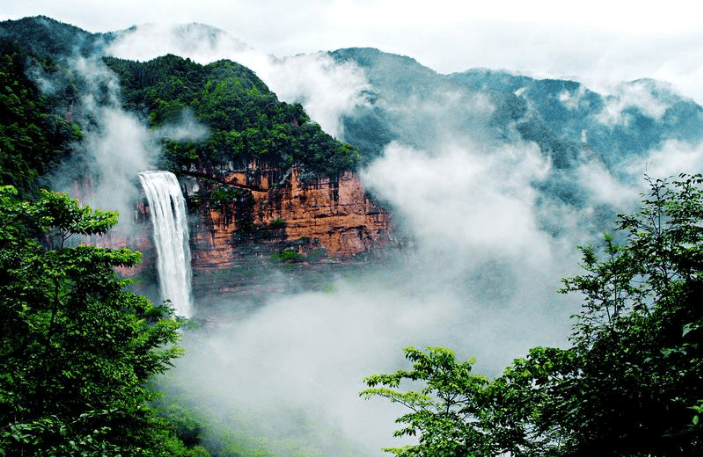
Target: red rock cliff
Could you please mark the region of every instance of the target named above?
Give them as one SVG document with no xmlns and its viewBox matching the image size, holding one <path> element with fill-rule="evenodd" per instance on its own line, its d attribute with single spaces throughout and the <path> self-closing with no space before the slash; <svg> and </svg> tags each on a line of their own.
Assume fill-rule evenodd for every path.
<svg viewBox="0 0 703 457">
<path fill-rule="evenodd" d="M 244 237 L 257 238 L 267 243 L 297 240 L 300 253 L 323 247 L 327 254 L 336 257 L 347 257 L 388 245 L 391 226 L 389 215 L 368 198 L 358 177 L 351 172 L 344 172 L 335 179 L 306 176 L 300 168 L 294 167 L 283 173 L 280 169 L 261 167 L 251 164 L 246 170 L 221 172 L 192 172 L 183 178 L 188 199 L 201 204 L 197 220 L 191 223 L 191 242 L 194 270 L 205 270 L 232 266 L 237 263 L 237 243 Z M 217 200 L 212 196 L 224 194 L 235 197 Z"/>
</svg>

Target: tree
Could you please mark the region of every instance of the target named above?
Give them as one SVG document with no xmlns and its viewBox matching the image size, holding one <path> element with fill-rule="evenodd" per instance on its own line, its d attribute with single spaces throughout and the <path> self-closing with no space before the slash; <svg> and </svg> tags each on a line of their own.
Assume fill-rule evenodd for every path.
<svg viewBox="0 0 703 457">
<path fill-rule="evenodd" d="M 413 362 L 413 371 L 401 370 L 393 374 L 370 375 L 365 381 L 370 388 L 363 391 L 361 395 L 366 398 L 380 396 L 408 407 L 411 412 L 399 418 L 396 422 L 408 424 L 405 428 L 395 432 L 395 436 L 419 436 L 420 445 L 383 449 L 402 457 L 418 456 L 447 457 L 468 456 L 487 453 L 490 448 L 489 443 L 481 424 L 475 421 L 480 412 L 480 397 L 482 390 L 488 382 L 488 378 L 470 373 L 475 360 L 458 363 L 452 351 L 444 348 L 428 348 L 426 353 L 411 347 L 405 349 L 406 358 Z M 427 384 L 419 392 L 413 391 L 402 392 L 395 390 L 404 381 L 423 381 Z"/>
<path fill-rule="evenodd" d="M 80 206 L 64 194 L 42 191 L 39 200 L 33 203 L 20 200 L 14 187 L 0 187 L 0 285 L 0 455 L 173 455 L 173 449 L 185 449 L 174 442 L 165 422 L 154 415 L 145 403 L 154 396 L 145 383 L 150 375 L 163 372 L 182 351 L 177 346 L 179 325 L 166 305 L 154 306 L 146 298 L 126 291 L 127 280 L 117 277 L 113 267 L 135 265 L 141 256 L 127 249 L 114 250 L 71 243 L 72 235 L 101 235 L 117 222 L 117 214 Z"/>
<path fill-rule="evenodd" d="M 516 359 L 503 375 L 484 385 L 475 384 L 470 392 L 473 406 L 463 420 L 450 423 L 451 432 L 445 431 L 433 437 L 445 443 L 463 441 L 464 447 L 454 455 L 525 455 L 588 456 L 593 455 L 640 456 L 703 455 L 703 432 L 699 420 L 703 396 L 703 356 L 700 343 L 703 333 L 703 176 L 681 175 L 674 181 L 648 179 L 651 191 L 643 197 L 641 212 L 619 216 L 616 236 L 606 235 L 601 256 L 593 247 L 582 247 L 584 274 L 564 279 L 563 293 L 581 293 L 585 299 L 582 312 L 575 317 L 570 347 L 565 349 L 539 347 L 531 349 L 525 358 Z M 428 384 L 420 393 L 372 389 L 361 392 L 365 396 L 380 395 L 396 402 L 430 394 L 439 399 L 468 398 L 462 373 L 442 368 L 444 363 L 432 356 L 440 350 L 435 348 L 420 356 L 411 351 L 411 360 L 422 359 L 430 363 L 426 369 L 366 378 L 370 388 L 381 382 L 394 389 L 403 378 Z M 399 455 L 438 455 L 424 449 L 430 434 L 436 433 L 429 425 L 447 416 L 443 404 L 427 399 L 421 405 L 423 421 L 414 420 L 418 404 L 403 402 L 415 412 L 398 420 L 413 419 L 410 427 L 395 434 L 420 434 L 419 445 L 402 450 Z M 434 376 L 439 370 L 447 373 L 440 385 L 435 383 Z"/>
</svg>

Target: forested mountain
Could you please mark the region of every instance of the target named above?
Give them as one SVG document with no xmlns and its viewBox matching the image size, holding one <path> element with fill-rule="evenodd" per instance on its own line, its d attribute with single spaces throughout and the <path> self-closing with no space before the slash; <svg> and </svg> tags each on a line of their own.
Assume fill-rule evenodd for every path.
<svg viewBox="0 0 703 457">
<path fill-rule="evenodd" d="M 171 55 L 143 63 L 104 57 L 106 63 L 119 77 L 124 107 L 138 114 L 152 128 L 180 121 L 184 111 L 188 111 L 211 130 L 207 140 L 196 144 L 169 142 L 164 156 L 173 169 L 187 168 L 194 163 L 216 166 L 234 162 L 239 166 L 254 158 L 287 168 L 294 163 L 303 164 L 313 172 L 333 175 L 342 170 L 355 168 L 361 159 L 357 149 L 337 141 L 322 131 L 318 124 L 312 123 L 300 105 L 281 102 L 251 70 L 231 61 L 222 61 L 203 66 L 186 59 Z M 96 57 L 103 54 L 105 44 L 114 38 L 114 34 L 92 34 L 42 16 L 0 23 L 0 37 L 17 43 L 37 58 L 48 59 L 54 71 L 65 71 L 66 61 L 79 55 Z M 58 86 L 51 88 L 53 106 L 47 108 L 52 112 L 68 111 L 68 106 L 86 93 L 85 81 L 74 75 L 60 74 L 45 78 Z M 39 68 L 23 68 L 28 73 L 35 72 L 35 79 L 41 80 Z"/>
<path fill-rule="evenodd" d="M 207 140 L 198 143 L 169 141 L 164 149 L 165 158 L 172 169 L 223 166 L 233 163 L 240 169 L 253 159 L 285 169 L 294 164 L 303 164 L 313 172 L 334 175 L 343 170 L 355 169 L 361 159 L 357 149 L 341 143 L 322 131 L 319 125 L 312 123 L 301 105 L 281 102 L 251 70 L 231 61 L 220 61 L 204 66 L 176 56 L 170 55 L 143 63 L 105 57 L 105 62 L 120 78 L 125 108 L 140 114 L 146 119 L 150 127 L 155 128 L 180 121 L 185 110 L 192 112 L 197 120 L 210 129 Z"/>
<path fill-rule="evenodd" d="M 0 39 L 4 39 L 17 42 L 28 52 L 46 59 L 61 59 L 74 54 L 86 56 L 100 51 L 103 45 L 111 40 L 112 34 L 91 33 L 72 25 L 63 23 L 44 16 L 23 18 L 15 21 L 5 21 L 0 24 Z"/>
<path fill-rule="evenodd" d="M 588 198 L 578 176 L 583 167 L 599 167 L 629 186 L 651 169 L 647 157 L 654 151 L 664 151 L 672 143 L 694 149 L 703 137 L 703 108 L 693 101 L 675 93 L 664 84 L 651 80 L 624 82 L 613 95 L 601 95 L 574 81 L 547 79 L 541 80 L 496 70 L 474 69 L 448 75 L 439 74 L 408 57 L 394 55 L 367 48 L 352 48 L 329 52 L 330 56 L 340 63 L 355 62 L 370 83 L 364 92 L 365 102 L 343 116 L 344 140 L 359 146 L 364 156 L 375 157 L 393 140 L 426 151 L 442 150 L 449 143 L 538 144 L 542 155 L 550 161 L 550 173 L 532 182 L 544 202 L 554 201 L 583 208 Z"/>
<path fill-rule="evenodd" d="M 474 69 L 448 75 L 439 74 L 410 58 L 386 53 L 371 48 L 349 48 L 328 53 L 339 63 L 354 62 L 363 71 L 370 85 L 366 93 L 368 103 L 344 119 L 345 141 L 362 145 L 365 152 L 379 151 L 392 140 L 400 139 L 420 148 L 431 146 L 437 139 L 437 133 L 450 128 L 456 136 L 463 134 L 479 134 L 488 116 L 488 125 L 495 131 L 488 133 L 506 140 L 517 139 L 536 142 L 545 154 L 550 156 L 556 169 L 570 169 L 587 160 L 600 160 L 612 170 L 633 155 L 640 155 L 669 140 L 677 140 L 695 143 L 703 139 L 703 107 L 675 93 L 665 85 L 652 80 L 640 80 L 624 83 L 616 95 L 603 96 L 574 81 L 549 79 L 540 80 L 525 76 L 487 69 Z M 494 108 L 489 112 L 481 113 L 479 95 Z M 435 113 L 422 113 L 421 108 L 432 105 L 443 107 Z"/>
</svg>

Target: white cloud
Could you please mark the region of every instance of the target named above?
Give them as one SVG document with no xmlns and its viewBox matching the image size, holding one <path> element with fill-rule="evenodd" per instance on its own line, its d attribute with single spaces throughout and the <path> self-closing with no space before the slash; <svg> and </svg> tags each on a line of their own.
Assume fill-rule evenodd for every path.
<svg viewBox="0 0 703 457">
<path fill-rule="evenodd" d="M 302 103 L 312 120 L 320 124 L 326 132 L 337 138 L 343 138 L 343 132 L 340 120 L 340 116 L 351 111 L 355 107 L 366 103 L 362 92 L 370 86 L 361 71 L 351 63 L 340 65 L 326 54 L 319 53 L 292 57 L 277 61 L 273 65 L 261 69 L 262 76 L 269 86 L 282 100 Z"/>
<path fill-rule="evenodd" d="M 140 27 L 117 40 L 108 50 L 113 56 L 143 61 L 171 53 L 204 64 L 223 59 L 233 60 L 252 69 L 282 101 L 302 103 L 312 120 L 320 124 L 325 131 L 340 139 L 343 134 L 339 116 L 365 102 L 361 92 L 369 86 L 361 72 L 352 64 L 337 65 L 327 54 L 320 53 L 301 55 L 280 59 L 265 55 L 250 48 L 228 34 L 215 29 L 191 25 L 185 29 L 179 26 L 146 25 Z"/>
<path fill-rule="evenodd" d="M 626 170 L 633 175 L 643 176 L 645 173 L 654 178 L 666 178 L 679 175 L 681 173 L 695 174 L 703 172 L 703 144 L 691 144 L 687 142 L 675 140 L 668 140 L 662 144 L 662 146 L 651 151 L 646 157 L 642 157 L 632 160 L 625 164 Z"/>
<path fill-rule="evenodd" d="M 505 146 L 497 150 L 489 150 L 484 146 L 468 146 L 444 145 L 440 151 L 429 154 L 394 143 L 386 148 L 383 157 L 373 163 L 362 175 L 367 186 L 392 202 L 398 211 L 409 219 L 414 231 L 424 244 L 435 244 L 434 240 L 449 241 L 460 246 L 459 250 L 488 251 L 498 249 L 514 256 L 535 245 L 535 237 L 541 237 L 532 216 L 534 194 L 529 185 L 530 181 L 545 177 L 550 165 L 543 161 L 536 145 Z"/>
<path fill-rule="evenodd" d="M 607 204 L 612 205 L 620 211 L 626 213 L 630 211 L 639 204 L 641 187 L 637 185 L 635 186 L 628 182 L 623 182 L 615 177 L 600 163 L 596 161 L 592 161 L 580 165 L 577 171 L 579 185 L 589 193 L 588 202 L 590 206 Z M 645 184 L 640 179 L 640 183 Z"/>
<path fill-rule="evenodd" d="M 160 23 L 146 23 L 138 26 L 125 32 L 109 46 L 107 52 L 115 56 L 129 58 L 133 60 L 146 61 L 170 53 L 176 53 L 183 57 L 188 57 L 197 62 L 207 63 L 233 56 L 244 55 L 253 51 L 247 45 L 223 31 L 202 25 L 194 24 L 177 25 Z"/>
<path fill-rule="evenodd" d="M 166 124 L 153 133 L 158 138 L 166 138 L 178 141 L 197 141 L 206 138 L 209 132 L 208 128 L 204 125 L 197 122 L 193 113 L 189 110 L 184 110 L 181 115 L 181 120 L 177 123 Z"/>
<path fill-rule="evenodd" d="M 663 92 L 668 92 L 671 90 L 663 84 L 650 80 L 640 80 L 619 85 L 615 94 L 604 99 L 604 106 L 601 112 L 595 115 L 596 121 L 602 124 L 611 126 L 620 125 L 628 126 L 631 119 L 631 117 L 625 110 L 636 108 L 644 115 L 659 121 L 671 106 L 671 103 L 656 97 L 653 93 L 654 89 Z"/>
<path fill-rule="evenodd" d="M 573 110 L 577 109 L 582 101 L 582 97 L 586 92 L 586 88 L 584 85 L 580 85 L 576 91 L 570 91 L 565 89 L 559 94 L 558 98 L 561 103 L 569 110 Z"/>
</svg>

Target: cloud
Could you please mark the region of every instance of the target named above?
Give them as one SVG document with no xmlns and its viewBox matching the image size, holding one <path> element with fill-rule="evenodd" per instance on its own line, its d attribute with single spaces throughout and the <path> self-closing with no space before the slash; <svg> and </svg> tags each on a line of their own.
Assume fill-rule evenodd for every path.
<svg viewBox="0 0 703 457">
<path fill-rule="evenodd" d="M 604 125 L 613 126 L 619 125 L 628 126 L 632 119 L 631 115 L 628 110 L 636 109 L 645 116 L 660 121 L 672 104 L 656 93 L 669 92 L 669 88 L 665 85 L 651 80 L 641 80 L 620 84 L 615 95 L 605 98 L 603 109 L 595 117 L 596 121 Z"/>
<path fill-rule="evenodd" d="M 631 174 L 637 176 L 643 176 L 645 173 L 654 178 L 665 178 L 677 176 L 681 173 L 695 174 L 700 173 L 703 168 L 703 143 L 691 144 L 687 142 L 675 140 L 669 140 L 664 142 L 661 146 L 650 151 L 646 157 L 641 157 L 636 159 L 632 159 L 624 164 L 625 169 Z"/>
<path fill-rule="evenodd" d="M 244 411 L 259 423 L 276 422 L 274 433 L 279 436 L 291 433 L 298 443 L 311 443 L 312 448 L 326 446 L 319 435 L 325 428 L 337 429 L 344 439 L 334 445 L 341 447 L 346 440 L 370 455 L 377 455 L 381 447 L 393 444 L 392 433 L 394 409 L 360 399 L 358 393 L 363 387 L 363 377 L 400 365 L 403 346 L 429 340 L 427 329 L 434 328 L 437 333 L 450 326 L 460 303 L 453 296 L 412 296 L 362 274 L 364 285 L 337 281 L 334 293 L 307 293 L 275 299 L 239 321 L 214 331 L 186 337 L 187 351 L 171 376 L 188 389 L 188 397 L 201 399 L 200 404 L 211 402 L 207 408 L 213 417 L 234 417 L 233 411 Z M 299 422 L 300 417 L 314 418 L 315 426 L 305 431 Z M 326 448 L 324 455 L 344 455 Z M 247 424 L 229 423 L 224 426 L 234 428 Z M 268 442 L 275 449 L 275 441 L 269 436 Z M 252 434 L 267 434 L 262 430 L 253 430 Z M 280 455 L 290 455 L 281 449 Z"/>
<path fill-rule="evenodd" d="M 82 81 L 86 88 L 73 108 L 73 113 L 84 132 L 84 139 L 75 145 L 71 159 L 55 172 L 53 179 L 54 189 L 70 191 L 85 204 L 107 210 L 119 211 L 122 216 L 119 221 L 129 224 L 134 207 L 134 201 L 138 198 L 140 190 L 137 183 L 137 173 L 152 166 L 158 148 L 151 133 L 135 115 L 122 110 L 119 99 L 119 81 L 100 59 L 76 57 L 69 60 L 69 69 L 77 80 Z"/>
<path fill-rule="evenodd" d="M 447 144 L 442 151 L 434 151 L 432 155 L 394 143 L 387 147 L 384 156 L 372 164 L 362 175 L 365 184 L 383 198 L 393 202 L 395 208 L 409 220 L 416 235 L 426 242 L 436 239 L 460 243 L 464 249 L 493 251 L 496 247 L 515 255 L 527 244 L 531 244 L 536 228 L 531 213 L 535 195 L 529 185 L 530 181 L 545 177 L 550 167 L 542 158 L 536 145 L 503 146 L 502 150 L 492 151 L 481 145 L 462 147 Z"/>
<path fill-rule="evenodd" d="M 646 183 L 642 180 L 633 185 L 630 180 L 624 181 L 620 180 L 604 167 L 602 163 L 595 161 L 580 164 L 577 173 L 579 186 L 588 194 L 587 201 L 590 207 L 601 205 L 612 205 L 619 211 L 623 213 L 629 212 L 636 208 L 640 201 L 640 192 L 644 190 L 643 185 Z M 636 176 L 637 172 L 632 174 Z"/>
<path fill-rule="evenodd" d="M 338 64 L 327 54 L 320 53 L 311 55 L 302 55 L 279 60 L 261 72 L 263 78 L 274 92 L 284 101 L 301 103 L 312 120 L 320 124 L 326 132 L 337 138 L 342 138 L 344 132 L 340 121 L 341 116 L 352 111 L 355 107 L 365 105 L 366 101 L 363 92 L 370 87 L 362 72 L 353 63 Z"/>
<path fill-rule="evenodd" d="M 581 103 L 583 103 L 583 97 L 586 93 L 587 88 L 583 85 L 579 85 L 579 88 L 575 91 L 571 91 L 564 89 L 558 96 L 559 101 L 569 110 L 574 110 L 580 107 Z"/>
<path fill-rule="evenodd" d="M 170 139 L 176 141 L 196 141 L 201 140 L 207 137 L 209 133 L 209 129 L 205 125 L 198 123 L 196 118 L 191 110 L 184 110 L 181 114 L 181 120 L 177 123 L 170 123 L 165 125 L 153 132 L 155 137 L 159 139 L 164 138 Z"/>
<path fill-rule="evenodd" d="M 107 53 L 114 56 L 141 61 L 147 61 L 170 53 L 189 58 L 201 63 L 208 63 L 233 56 L 243 56 L 254 51 L 244 43 L 221 30 L 206 25 L 193 23 L 179 25 L 159 23 L 148 23 L 136 26 L 121 32 L 107 49 Z"/>
<path fill-rule="evenodd" d="M 255 51 L 223 31 L 202 25 L 193 24 L 186 26 L 173 26 L 151 25 L 140 26 L 119 37 L 108 49 L 109 53 L 117 57 L 143 61 L 171 53 L 204 64 L 223 59 L 228 59 L 249 67 L 258 75 L 281 100 L 291 103 L 302 103 L 312 120 L 320 124 L 325 131 L 338 138 L 342 138 L 343 134 L 340 117 L 354 108 L 365 103 L 363 92 L 369 85 L 360 70 L 350 63 L 338 66 L 326 53 L 301 55 L 280 59 Z"/>
</svg>

